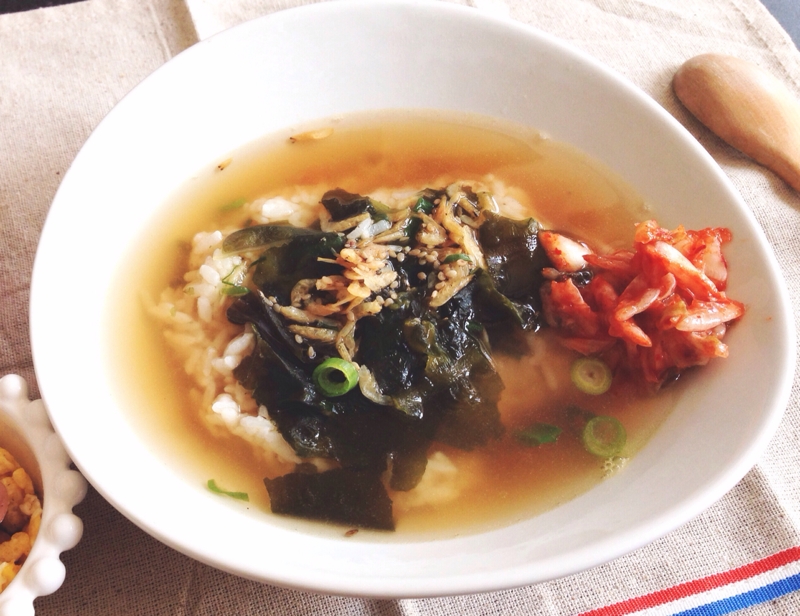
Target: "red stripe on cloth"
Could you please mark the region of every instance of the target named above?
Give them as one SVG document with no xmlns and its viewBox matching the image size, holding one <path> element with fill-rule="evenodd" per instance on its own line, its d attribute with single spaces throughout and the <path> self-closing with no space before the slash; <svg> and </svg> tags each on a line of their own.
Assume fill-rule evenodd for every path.
<svg viewBox="0 0 800 616">
<path fill-rule="evenodd" d="M 577 616 L 621 616 L 703 592 L 760 574 L 795 561 L 800 560 L 800 547 L 793 547 L 765 558 L 728 571 L 712 575 L 638 597 L 600 608 L 581 613 Z"/>
</svg>

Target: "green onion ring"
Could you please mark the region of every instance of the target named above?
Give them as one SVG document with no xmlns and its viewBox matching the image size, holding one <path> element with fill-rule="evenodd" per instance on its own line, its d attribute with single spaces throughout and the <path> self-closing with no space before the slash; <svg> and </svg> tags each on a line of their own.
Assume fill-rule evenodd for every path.
<svg viewBox="0 0 800 616">
<path fill-rule="evenodd" d="M 355 387 L 358 382 L 358 372 L 353 364 L 340 358 L 328 358 L 316 367 L 312 375 L 312 377 L 315 383 L 327 397 L 335 397 L 343 395 Z"/>
<path fill-rule="evenodd" d="M 612 383 L 612 372 L 608 365 L 598 358 L 588 357 L 582 357 L 573 362 L 570 372 L 571 379 L 573 383 L 581 392 L 593 395 L 599 395 L 605 393 L 610 387 Z"/>
<path fill-rule="evenodd" d="M 627 437 L 624 426 L 618 419 L 608 416 L 596 416 L 587 422 L 582 432 L 582 439 L 584 446 L 589 453 L 604 458 L 609 458 L 618 455 L 626 443 Z"/>
</svg>

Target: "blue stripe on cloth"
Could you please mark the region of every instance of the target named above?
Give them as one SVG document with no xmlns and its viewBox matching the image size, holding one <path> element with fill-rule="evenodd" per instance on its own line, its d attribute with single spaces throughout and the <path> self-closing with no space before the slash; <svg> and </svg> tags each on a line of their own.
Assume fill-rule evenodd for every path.
<svg viewBox="0 0 800 616">
<path fill-rule="evenodd" d="M 723 599 L 674 614 L 673 616 L 721 616 L 727 614 L 800 590 L 800 573 L 789 577 L 738 595 Z"/>
</svg>

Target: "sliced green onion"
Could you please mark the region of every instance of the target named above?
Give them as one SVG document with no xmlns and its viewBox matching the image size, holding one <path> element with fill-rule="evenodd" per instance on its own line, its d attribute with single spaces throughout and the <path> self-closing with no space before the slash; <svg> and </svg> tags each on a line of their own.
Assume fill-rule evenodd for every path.
<svg viewBox="0 0 800 616">
<path fill-rule="evenodd" d="M 236 297 L 248 294 L 250 290 L 246 287 L 229 283 L 223 281 L 224 287 L 220 289 L 220 294 L 228 296 L 234 296 Z"/>
<path fill-rule="evenodd" d="M 560 427 L 542 423 L 536 423 L 524 430 L 519 430 L 514 433 L 515 438 L 524 445 L 533 446 L 538 446 L 543 444 L 556 442 L 562 431 Z"/>
<path fill-rule="evenodd" d="M 420 213 L 430 214 L 433 210 L 435 206 L 433 202 L 424 197 L 420 197 L 412 208 L 415 212 Z"/>
<path fill-rule="evenodd" d="M 371 217 L 373 221 L 384 220 L 388 220 L 391 209 L 386 205 L 374 199 L 370 198 L 369 201 L 375 213 L 371 213 Z"/>
<path fill-rule="evenodd" d="M 316 367 L 312 375 L 313 380 L 326 396 L 331 397 L 342 396 L 358 384 L 358 372 L 353 364 L 340 358 L 328 358 Z"/>
<path fill-rule="evenodd" d="M 627 437 L 625 429 L 622 423 L 614 417 L 606 416 L 596 416 L 587 422 L 582 432 L 582 441 L 587 451 L 597 456 L 608 458 L 618 455 L 625 445 Z"/>
<path fill-rule="evenodd" d="M 227 204 L 220 207 L 220 211 L 223 212 L 233 211 L 239 209 L 245 205 L 246 199 L 242 197 L 235 200 Z"/>
<path fill-rule="evenodd" d="M 604 393 L 610 388 L 612 381 L 612 372 L 608 365 L 599 359 L 591 357 L 583 357 L 578 359 L 572 364 L 571 371 L 571 379 L 575 386 L 582 392 L 593 395 L 599 395 Z"/>
<path fill-rule="evenodd" d="M 472 258 L 467 255 L 462 253 L 454 253 L 456 254 L 451 254 L 445 257 L 442 263 L 446 264 L 454 262 L 458 260 L 462 260 L 472 262 Z"/>
<path fill-rule="evenodd" d="M 207 487 L 210 491 L 221 495 L 225 495 L 235 499 L 249 502 L 249 497 L 248 493 L 244 492 L 227 491 L 219 487 L 216 483 L 214 479 L 209 479 L 207 483 Z"/>
<path fill-rule="evenodd" d="M 411 216 L 406 220 L 408 221 L 404 228 L 405 235 L 410 238 L 414 238 L 418 232 L 420 228 L 422 223 L 422 219 L 416 216 Z"/>
</svg>

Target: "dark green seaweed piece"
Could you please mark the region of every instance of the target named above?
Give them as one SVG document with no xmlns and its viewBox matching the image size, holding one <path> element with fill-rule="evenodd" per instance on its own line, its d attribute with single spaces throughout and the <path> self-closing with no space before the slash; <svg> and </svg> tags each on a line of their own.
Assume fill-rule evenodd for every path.
<svg viewBox="0 0 800 616">
<path fill-rule="evenodd" d="M 427 466 L 427 455 L 429 439 L 425 438 L 401 444 L 391 453 L 392 471 L 390 482 L 390 487 L 395 490 L 406 491 L 414 488 L 422 478 Z"/>
<path fill-rule="evenodd" d="M 538 223 L 532 218 L 520 221 L 511 219 L 489 212 L 485 212 L 485 221 L 478 230 L 478 238 L 486 260 L 489 273 L 497 291 L 516 303 L 528 305 L 538 314 L 540 308 L 539 289 L 543 281 L 542 268 L 551 265 L 544 251 L 538 244 Z M 531 326 L 524 322 L 526 328 Z"/>
<path fill-rule="evenodd" d="M 345 525 L 382 530 L 395 530 L 392 514 L 392 503 L 381 481 L 380 473 L 367 469 L 341 468 L 314 474 L 304 473 L 292 473 L 264 481 L 268 491 L 273 512 Z"/>
<path fill-rule="evenodd" d="M 227 309 L 227 318 L 231 323 L 240 324 L 251 323 L 261 338 L 266 341 L 275 353 L 288 352 L 296 358 L 298 364 L 310 364 L 312 368 L 321 362 L 320 358 L 309 358 L 304 347 L 296 341 L 294 335 L 288 330 L 287 325 L 275 311 L 266 303 L 264 295 L 259 291 L 239 298 Z M 307 381 L 311 382 L 310 374 Z"/>
<path fill-rule="evenodd" d="M 337 222 L 349 219 L 364 213 L 368 213 L 373 220 L 377 220 L 388 219 L 387 213 L 389 209 L 384 205 L 368 197 L 348 192 L 340 188 L 336 188 L 328 191 L 323 195 L 321 202 L 330 215 L 332 221 Z"/>
<path fill-rule="evenodd" d="M 234 371 L 234 376 L 246 387 L 253 390 L 254 399 L 268 408 L 279 402 L 284 403 L 288 401 L 313 405 L 317 405 L 324 399 L 300 360 L 284 347 L 275 344 L 275 338 L 268 342 L 258 334 L 256 347 L 252 353 L 244 359 Z"/>
<path fill-rule="evenodd" d="M 297 236 L 285 244 L 268 248 L 254 265 L 252 280 L 268 296 L 275 296 L 284 304 L 288 303 L 289 295 L 295 283 L 304 278 L 316 278 L 341 272 L 341 267 L 335 264 L 317 261 L 321 257 L 333 259 L 344 246 L 345 238 L 342 234 L 314 231 L 314 232 Z"/>
<path fill-rule="evenodd" d="M 503 386 L 502 379 L 495 373 L 471 376 L 473 383 L 462 378 L 456 386 L 447 391 L 445 396 L 435 396 L 429 404 L 436 404 L 443 412 L 435 437 L 438 441 L 463 450 L 469 450 L 485 445 L 491 440 L 499 438 L 503 435 L 505 429 L 501 422 L 497 405 Z"/>
<path fill-rule="evenodd" d="M 403 325 L 406 320 L 424 312 L 420 294 L 415 291 L 398 294 L 398 300 L 391 308 L 383 310 L 376 315 L 363 318 L 358 322 L 359 350 L 356 359 L 359 363 L 369 367 L 383 393 L 392 396 L 411 390 L 418 383 L 423 375 L 426 358 L 424 354 L 414 350 L 408 345 L 403 332 Z M 411 407 L 400 408 L 407 413 Z"/>
<path fill-rule="evenodd" d="M 461 449 L 472 449 L 502 435 L 504 431 L 497 406 L 503 385 L 481 336 L 474 333 L 477 324 L 473 300 L 474 281 L 438 310 L 438 318 L 435 322 L 435 342 L 429 351 L 426 364 L 426 375 L 433 385 L 426 393 L 424 404 L 426 410 L 435 413 L 438 421 L 435 436 L 436 440 Z"/>
<path fill-rule="evenodd" d="M 344 465 L 371 466 L 382 470 L 386 468 L 387 457 L 396 445 L 402 432 L 403 415 L 393 409 L 375 404 L 363 396 L 358 387 L 335 399 L 327 398 L 314 382 L 312 377 L 314 368 L 324 357 L 310 359 L 286 329 L 280 318 L 252 294 L 236 301 L 228 310 L 228 319 L 235 323 L 251 323 L 259 341 L 250 356 L 246 357 L 234 371 L 234 376 L 247 388 L 251 390 L 257 403 L 270 409 L 270 417 L 280 432 L 298 454 L 304 457 L 317 456 L 334 458 Z"/>
<path fill-rule="evenodd" d="M 485 326 L 489 327 L 514 325 L 524 330 L 534 329 L 537 327 L 539 314 L 538 305 L 534 305 L 530 300 L 515 301 L 498 291 L 493 279 L 489 273 L 484 270 L 479 269 L 474 276 L 473 300 L 475 304 L 477 317 Z"/>
<path fill-rule="evenodd" d="M 223 242 L 223 252 L 228 253 L 241 252 L 285 243 L 299 236 L 320 234 L 320 232 L 308 228 L 296 227 L 286 224 L 264 224 L 247 227 L 236 231 L 227 236 Z"/>
</svg>

